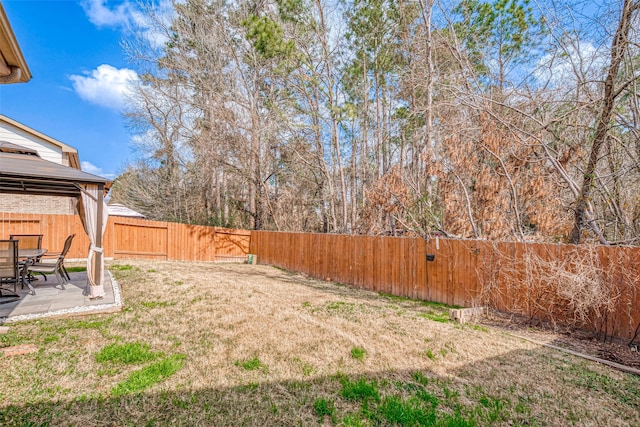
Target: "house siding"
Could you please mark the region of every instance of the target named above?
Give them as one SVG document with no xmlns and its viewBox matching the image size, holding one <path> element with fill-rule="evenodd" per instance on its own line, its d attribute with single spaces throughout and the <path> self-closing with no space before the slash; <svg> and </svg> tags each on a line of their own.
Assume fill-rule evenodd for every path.
<svg viewBox="0 0 640 427">
<path fill-rule="evenodd" d="M 17 128 L 10 124 L 0 121 L 0 140 L 1 140 L 21 146 L 32 149 L 37 151 L 41 158 L 50 161 L 67 166 L 69 166 L 68 156 L 62 152 L 62 149 L 44 141 Z"/>
</svg>

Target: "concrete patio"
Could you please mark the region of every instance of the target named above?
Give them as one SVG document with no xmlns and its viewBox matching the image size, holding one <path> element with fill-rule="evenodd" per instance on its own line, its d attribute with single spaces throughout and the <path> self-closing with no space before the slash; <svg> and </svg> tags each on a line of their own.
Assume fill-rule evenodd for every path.
<svg viewBox="0 0 640 427">
<path fill-rule="evenodd" d="M 58 316 L 65 316 L 117 311 L 121 309 L 122 301 L 119 286 L 106 270 L 104 287 L 106 294 L 104 298 L 92 300 L 86 296 L 87 277 L 86 272 L 70 272 L 70 282 L 66 284 L 64 291 L 53 275 L 49 275 L 46 282 L 41 276 L 39 280 L 32 282 L 37 294 L 32 296 L 26 287 L 22 290 L 18 286 L 19 299 L 15 301 L 6 303 L 0 300 L 0 324 L 10 322 L 45 317 Z"/>
</svg>

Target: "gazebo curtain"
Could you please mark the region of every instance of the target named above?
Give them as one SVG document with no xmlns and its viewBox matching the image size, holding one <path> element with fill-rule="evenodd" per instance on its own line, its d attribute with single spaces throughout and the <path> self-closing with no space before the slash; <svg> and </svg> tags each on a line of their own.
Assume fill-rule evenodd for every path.
<svg viewBox="0 0 640 427">
<path fill-rule="evenodd" d="M 102 298 L 105 294 L 103 282 L 104 282 L 104 260 L 102 242 L 102 237 L 106 229 L 108 217 L 107 205 L 104 202 L 103 193 L 104 189 L 96 184 L 80 184 L 81 195 L 78 199 L 77 208 L 81 221 L 91 243 L 87 259 L 87 275 L 89 283 L 88 294 L 90 298 Z M 98 237 L 98 215 L 101 210 L 102 216 L 100 235 Z"/>
</svg>

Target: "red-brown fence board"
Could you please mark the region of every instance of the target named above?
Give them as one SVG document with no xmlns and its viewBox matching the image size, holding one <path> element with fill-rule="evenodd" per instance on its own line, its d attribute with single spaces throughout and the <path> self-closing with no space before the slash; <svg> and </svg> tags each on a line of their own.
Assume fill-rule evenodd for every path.
<svg viewBox="0 0 640 427">
<path fill-rule="evenodd" d="M 89 241 L 77 216 L 63 215 L 40 215 L 30 214 L 0 213 L 0 235 L 3 238 L 8 238 L 13 234 L 43 234 L 42 247 L 47 249 L 52 252 L 60 251 L 67 236 L 71 234 L 75 234 L 70 251 L 68 255 L 69 258 L 79 258 L 86 257 L 86 252 L 89 246 Z"/>
<path fill-rule="evenodd" d="M 105 257 L 117 259 L 132 258 L 198 261 L 212 261 L 233 258 L 240 259 L 248 255 L 251 231 L 190 225 L 123 217 L 109 217 L 103 241 Z M 67 258 L 74 259 L 86 258 L 90 242 L 77 215 L 56 215 L 13 213 L 0 213 L 0 237 L 7 238 L 12 234 L 43 234 L 42 246 L 52 252 L 61 250 L 67 236 L 74 232 L 75 236 Z"/>
</svg>

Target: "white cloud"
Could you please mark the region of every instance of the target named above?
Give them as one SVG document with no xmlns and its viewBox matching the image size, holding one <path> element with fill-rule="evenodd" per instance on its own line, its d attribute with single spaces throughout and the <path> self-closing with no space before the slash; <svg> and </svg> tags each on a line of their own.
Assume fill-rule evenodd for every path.
<svg viewBox="0 0 640 427">
<path fill-rule="evenodd" d="M 94 70 L 83 75 L 74 75 L 70 76 L 76 93 L 83 99 L 91 103 L 105 107 L 120 112 L 123 108 L 125 104 L 126 98 L 131 92 L 131 85 L 137 81 L 138 77 L 137 73 L 133 70 L 125 68 L 119 69 L 107 64 L 104 64 L 99 66 Z"/>
<path fill-rule="evenodd" d="M 136 13 L 132 13 L 132 28 L 146 39 L 147 39 L 152 47 L 157 48 L 163 47 L 168 40 L 166 30 L 170 28 L 172 19 L 175 15 L 175 11 L 171 0 L 156 0 L 148 9 L 144 10 L 137 9 Z"/>
<path fill-rule="evenodd" d="M 134 32 L 148 40 L 153 47 L 157 48 L 163 46 L 167 39 L 166 35 L 158 31 L 152 22 L 154 20 L 160 20 L 164 25 L 168 25 L 174 14 L 173 3 L 171 0 L 157 0 L 150 4 L 143 6 L 139 3 L 127 1 L 123 1 L 116 6 L 110 6 L 107 0 L 82 0 L 81 4 L 90 22 L 97 27 L 109 27 L 120 28 L 125 32 Z"/>
<path fill-rule="evenodd" d="M 124 2 L 113 8 L 109 8 L 106 4 L 108 0 L 83 0 L 81 4 L 90 22 L 99 27 L 116 27 L 120 26 L 127 27 L 134 19 L 135 15 L 139 14 L 139 13 L 136 7 L 127 1 Z"/>
<path fill-rule="evenodd" d="M 81 161 L 81 167 L 82 171 L 109 179 L 113 179 L 117 176 L 116 175 L 112 173 L 105 173 L 102 169 L 87 161 Z"/>
</svg>

